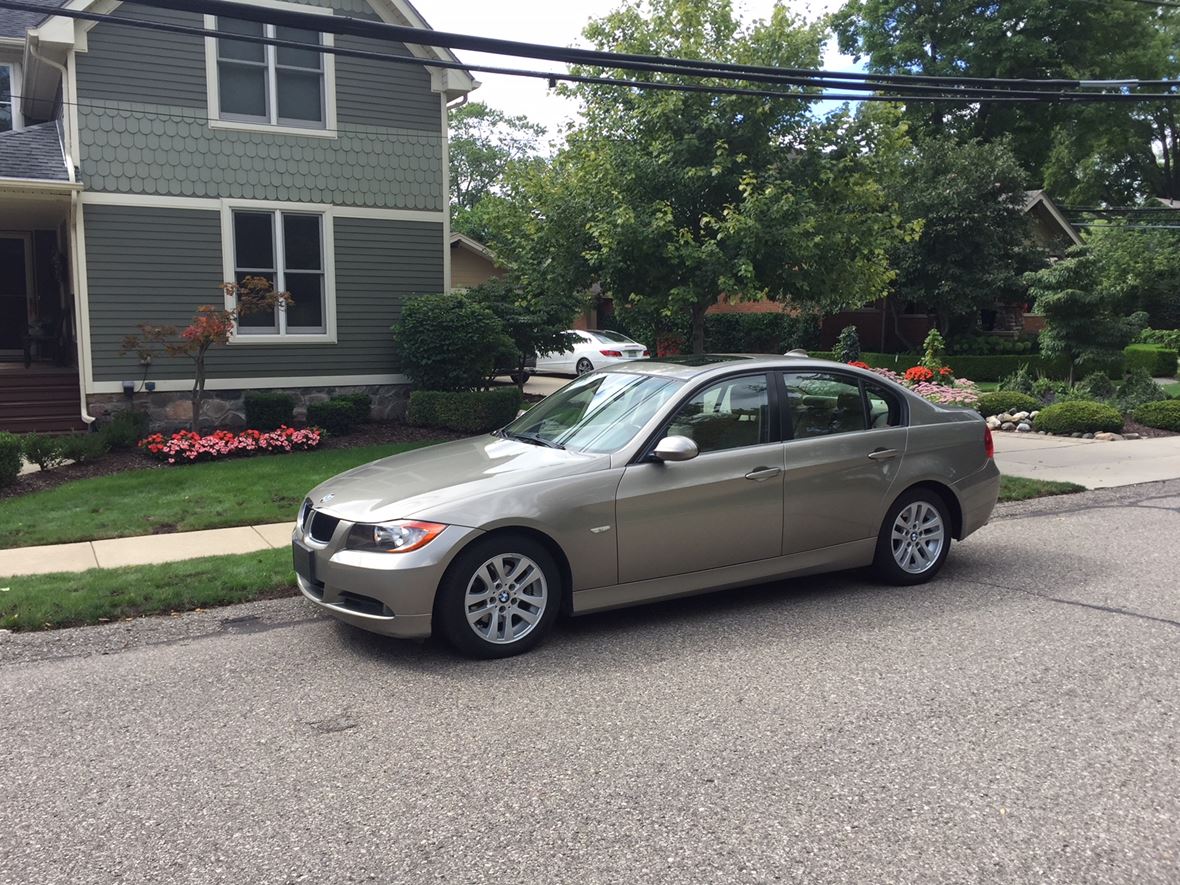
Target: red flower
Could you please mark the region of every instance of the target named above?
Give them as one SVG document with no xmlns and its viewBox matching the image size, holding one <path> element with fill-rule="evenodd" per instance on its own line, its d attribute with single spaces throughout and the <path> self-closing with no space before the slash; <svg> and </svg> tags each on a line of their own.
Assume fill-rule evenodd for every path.
<svg viewBox="0 0 1180 885">
<path fill-rule="evenodd" d="M 916 366 L 907 370 L 904 374 L 904 379 L 910 382 L 919 383 L 932 380 L 934 373 L 929 369 L 923 366 Z"/>
<path fill-rule="evenodd" d="M 857 360 L 858 361 L 849 361 L 847 364 L 854 367 L 865 369 L 869 369 L 871 367 L 865 362 L 861 361 Z"/>
</svg>

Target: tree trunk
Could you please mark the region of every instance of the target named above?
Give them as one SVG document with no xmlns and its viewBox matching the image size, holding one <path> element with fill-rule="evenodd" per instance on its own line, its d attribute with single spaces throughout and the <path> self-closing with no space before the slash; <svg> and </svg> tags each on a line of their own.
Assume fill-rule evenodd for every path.
<svg viewBox="0 0 1180 885">
<path fill-rule="evenodd" d="M 191 428 L 193 432 L 200 433 L 200 418 L 205 382 L 205 353 L 201 349 L 195 358 L 195 381 L 191 399 L 192 409 L 192 415 Z"/>
<path fill-rule="evenodd" d="M 691 314 L 692 326 L 692 340 L 691 345 L 693 354 L 703 354 L 705 350 L 705 314 L 712 302 L 698 303 L 693 306 Z"/>
</svg>

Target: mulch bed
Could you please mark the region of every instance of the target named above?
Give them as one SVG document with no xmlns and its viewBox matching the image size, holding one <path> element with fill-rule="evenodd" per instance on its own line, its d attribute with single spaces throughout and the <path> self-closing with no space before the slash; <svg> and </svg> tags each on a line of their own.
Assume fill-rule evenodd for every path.
<svg viewBox="0 0 1180 885">
<path fill-rule="evenodd" d="M 1171 431 L 1148 427 L 1130 419 L 1125 419 L 1123 433 L 1137 433 L 1143 438 L 1167 437 L 1180 435 Z"/>
<path fill-rule="evenodd" d="M 94 462 L 66 465 L 47 471 L 36 471 L 19 476 L 14 484 L 0 489 L 0 500 L 51 489 L 72 481 L 118 474 L 130 470 L 153 469 L 177 469 L 148 457 L 138 450 L 111 452 Z M 472 435 L 431 428 L 412 427 L 404 424 L 373 422 L 364 425 L 350 435 L 342 437 L 326 437 L 318 449 L 341 449 L 388 443 L 419 442 L 458 439 Z"/>
</svg>

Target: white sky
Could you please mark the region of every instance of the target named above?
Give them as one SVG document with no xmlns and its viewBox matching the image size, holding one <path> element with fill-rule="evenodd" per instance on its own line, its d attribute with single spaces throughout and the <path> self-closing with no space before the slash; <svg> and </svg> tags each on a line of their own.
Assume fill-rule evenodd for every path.
<svg viewBox="0 0 1180 885">
<path fill-rule="evenodd" d="M 607 14 L 619 5 L 618 0 L 446 0 L 415 0 L 415 7 L 436 30 L 562 46 L 585 45 L 580 33 L 587 21 Z M 513 115 L 523 115 L 556 133 L 562 122 L 576 114 L 576 104 L 550 92 L 546 80 L 476 73 L 476 77 L 483 84 L 470 96 Z M 459 57 L 469 64 L 484 63 L 499 66 L 549 70 L 562 68 L 544 62 L 461 51 Z M 811 20 L 844 4 L 843 0 L 785 0 L 787 5 Z M 767 17 L 775 4 L 774 0 L 735 0 L 735 7 L 745 21 Z M 853 70 L 857 68 L 849 57 L 839 55 L 834 46 L 828 46 L 824 67 L 835 70 Z"/>
</svg>

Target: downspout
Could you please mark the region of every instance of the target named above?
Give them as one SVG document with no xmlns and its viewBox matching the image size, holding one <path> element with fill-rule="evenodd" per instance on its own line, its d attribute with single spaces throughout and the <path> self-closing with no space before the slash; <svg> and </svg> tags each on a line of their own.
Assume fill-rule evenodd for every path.
<svg viewBox="0 0 1180 885">
<path fill-rule="evenodd" d="M 77 189 L 70 192 L 69 220 L 71 283 L 73 299 L 75 345 L 78 359 L 78 375 L 80 398 L 80 419 L 89 426 L 97 419 L 88 412 L 86 381 L 88 354 L 82 354 L 81 287 L 77 245 L 80 234 L 78 223 L 80 197 Z M 27 45 L 29 53 L 43 63 L 59 71 L 61 75 L 62 105 L 62 118 L 65 135 L 62 145 L 63 156 L 69 181 L 76 184 L 75 166 L 69 148 L 78 134 L 72 130 L 66 110 L 74 100 L 69 90 L 69 72 L 65 66 L 37 52 L 37 37 L 31 35 Z"/>
</svg>

